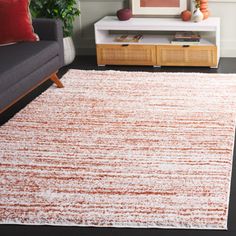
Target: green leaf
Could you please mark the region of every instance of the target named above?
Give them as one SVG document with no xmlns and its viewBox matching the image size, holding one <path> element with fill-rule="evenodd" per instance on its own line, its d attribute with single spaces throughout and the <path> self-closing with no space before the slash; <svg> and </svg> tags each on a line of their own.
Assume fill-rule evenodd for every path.
<svg viewBox="0 0 236 236">
<path fill-rule="evenodd" d="M 50 18 L 61 19 L 63 23 L 63 32 L 64 36 L 71 36 L 73 32 L 73 23 L 76 17 L 80 15 L 80 11 L 77 7 L 77 1 L 75 0 L 31 0 L 30 7 L 31 13 L 33 17 Z"/>
</svg>

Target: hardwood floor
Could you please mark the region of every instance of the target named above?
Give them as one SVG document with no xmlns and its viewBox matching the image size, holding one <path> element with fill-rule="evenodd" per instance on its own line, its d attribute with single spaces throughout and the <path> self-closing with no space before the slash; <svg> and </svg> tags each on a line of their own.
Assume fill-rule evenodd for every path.
<svg viewBox="0 0 236 236">
<path fill-rule="evenodd" d="M 80 236 L 116 236 L 120 235 L 153 236 L 175 236 L 180 235 L 185 236 L 189 235 L 194 236 L 231 236 L 236 235 L 236 161 L 234 161 L 233 170 L 234 168 L 231 189 L 231 196 L 228 229 L 228 231 L 198 230 L 186 230 L 142 229 L 135 229 L 99 228 L 85 227 L 39 226 L 8 225 L 0 225 L 0 235 L 6 236 L 9 235 L 50 235 L 61 236 L 59 235 Z M 178 67 L 164 67 L 160 68 L 146 67 L 113 66 L 99 67 L 96 66 L 96 59 L 94 56 L 78 57 L 71 65 L 61 69 L 58 74 L 60 77 L 70 69 L 95 70 L 112 70 L 135 71 L 165 72 L 186 72 L 190 73 L 192 72 L 215 73 L 236 73 L 236 58 L 222 58 L 218 69 L 200 68 L 188 67 L 190 68 Z M 47 81 L 16 104 L 5 112 L 0 117 L 0 125 L 6 122 L 20 110 L 49 87 L 52 83 L 51 81 Z M 234 159 L 236 156 L 236 150 L 234 150 Z"/>
</svg>

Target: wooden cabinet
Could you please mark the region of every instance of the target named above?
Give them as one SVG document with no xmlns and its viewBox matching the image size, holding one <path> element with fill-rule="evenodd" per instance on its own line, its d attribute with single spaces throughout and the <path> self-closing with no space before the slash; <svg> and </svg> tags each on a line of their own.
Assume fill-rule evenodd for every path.
<svg viewBox="0 0 236 236">
<path fill-rule="evenodd" d="M 199 66 L 216 67 L 217 65 L 217 47 L 215 46 L 188 46 L 166 45 L 159 45 L 161 46 L 157 46 L 156 54 L 157 58 L 157 65 L 162 66 Z"/>
<path fill-rule="evenodd" d="M 130 44 L 116 45 L 102 45 L 97 45 L 97 61 L 98 65 L 140 65 L 163 66 L 196 66 L 217 67 L 217 46 L 190 46 L 168 45 L 161 45 L 157 46 L 151 45 L 134 45 Z"/>
<path fill-rule="evenodd" d="M 139 45 L 121 44 L 123 45 L 97 45 L 97 61 L 98 65 L 152 65 L 152 66 L 156 65 L 156 48 L 155 46 Z"/>
</svg>

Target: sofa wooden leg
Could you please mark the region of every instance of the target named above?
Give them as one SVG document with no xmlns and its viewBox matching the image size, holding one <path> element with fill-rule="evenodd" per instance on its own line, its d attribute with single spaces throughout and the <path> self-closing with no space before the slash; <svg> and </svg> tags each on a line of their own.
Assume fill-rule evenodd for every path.
<svg viewBox="0 0 236 236">
<path fill-rule="evenodd" d="M 50 77 L 51 80 L 56 84 L 58 88 L 63 88 L 64 87 L 62 83 L 58 78 L 56 74 L 52 74 Z"/>
</svg>

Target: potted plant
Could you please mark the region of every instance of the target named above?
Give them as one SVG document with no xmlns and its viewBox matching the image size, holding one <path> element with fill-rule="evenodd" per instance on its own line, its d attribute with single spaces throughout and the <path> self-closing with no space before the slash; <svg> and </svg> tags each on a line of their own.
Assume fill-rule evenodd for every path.
<svg viewBox="0 0 236 236">
<path fill-rule="evenodd" d="M 77 6 L 77 1 L 75 0 L 31 0 L 30 8 L 32 16 L 36 18 L 49 18 L 60 19 L 63 23 L 63 30 L 64 40 L 63 38 L 64 46 L 64 51 L 65 65 L 69 64 L 74 60 L 75 56 L 75 49 L 74 44 L 72 39 L 73 29 L 73 23 L 76 17 L 80 15 L 80 11 Z"/>
</svg>

